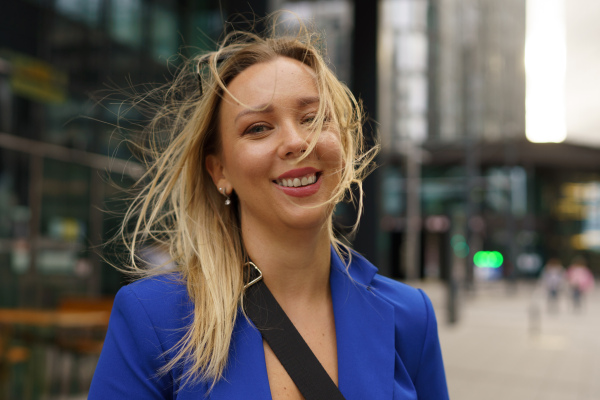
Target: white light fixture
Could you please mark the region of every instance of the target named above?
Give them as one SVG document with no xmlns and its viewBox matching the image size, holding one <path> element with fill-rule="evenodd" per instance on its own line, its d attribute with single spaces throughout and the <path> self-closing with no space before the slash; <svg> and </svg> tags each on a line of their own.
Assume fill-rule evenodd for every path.
<svg viewBox="0 0 600 400">
<path fill-rule="evenodd" d="M 527 0 L 527 28 L 525 48 L 526 88 L 526 135 L 528 140 L 532 142 L 563 142 L 566 137 L 565 104 L 565 95 L 566 48 L 564 0 Z"/>
</svg>

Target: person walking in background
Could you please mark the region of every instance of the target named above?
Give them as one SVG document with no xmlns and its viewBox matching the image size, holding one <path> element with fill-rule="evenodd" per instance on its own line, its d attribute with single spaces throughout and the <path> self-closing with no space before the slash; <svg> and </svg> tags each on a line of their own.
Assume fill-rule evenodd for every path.
<svg viewBox="0 0 600 400">
<path fill-rule="evenodd" d="M 544 267 L 541 278 L 545 289 L 547 293 L 547 303 L 549 312 L 554 313 L 558 311 L 558 305 L 559 295 L 565 283 L 565 274 L 564 267 L 558 258 L 550 258 Z"/>
<path fill-rule="evenodd" d="M 584 295 L 593 289 L 595 284 L 593 275 L 587 266 L 585 259 L 579 255 L 578 257 L 574 258 L 567 271 L 567 278 L 571 291 L 573 306 L 574 311 L 580 311 L 582 304 Z"/>
</svg>

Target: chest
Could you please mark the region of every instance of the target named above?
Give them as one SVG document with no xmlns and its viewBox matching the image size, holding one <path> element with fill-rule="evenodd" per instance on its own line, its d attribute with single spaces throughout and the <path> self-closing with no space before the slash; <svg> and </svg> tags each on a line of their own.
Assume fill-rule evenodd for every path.
<svg viewBox="0 0 600 400">
<path fill-rule="evenodd" d="M 421 335 L 397 335 L 394 310 L 388 303 L 360 286 L 346 280 L 341 272 L 331 278 L 334 319 L 325 331 L 306 331 L 306 325 L 293 320 L 305 340 L 344 395 L 347 400 L 371 399 L 376 400 L 416 400 L 417 396 L 411 377 L 416 375 L 415 367 L 420 356 L 422 343 Z M 260 400 L 301 399 L 294 384 L 276 358 L 264 344 L 261 333 L 241 314 L 236 322 L 230 350 L 231 356 L 223 379 L 217 383 L 206 399 L 214 400 L 231 399 Z M 180 400 L 203 399 L 198 390 L 189 394 L 181 390 L 174 398 Z M 415 322 L 410 317 L 412 313 L 402 318 L 401 325 L 417 329 Z"/>
<path fill-rule="evenodd" d="M 299 330 L 304 339 L 323 367 L 335 384 L 338 385 L 338 375 L 337 344 L 335 330 L 335 324 L 332 318 L 321 321 L 321 323 L 302 327 Z M 267 343 L 263 339 L 263 345 L 266 368 L 272 400 L 299 400 L 303 399 L 302 395 L 277 357 Z"/>
</svg>

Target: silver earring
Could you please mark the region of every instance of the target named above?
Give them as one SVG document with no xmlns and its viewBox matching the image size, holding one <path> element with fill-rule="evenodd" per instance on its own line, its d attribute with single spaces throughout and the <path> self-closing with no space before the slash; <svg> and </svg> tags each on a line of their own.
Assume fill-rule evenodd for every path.
<svg viewBox="0 0 600 400">
<path fill-rule="evenodd" d="M 226 198 L 225 202 L 223 203 L 227 206 L 231 204 L 231 200 L 229 196 L 226 193 L 224 188 L 219 188 L 219 190 Z"/>
</svg>

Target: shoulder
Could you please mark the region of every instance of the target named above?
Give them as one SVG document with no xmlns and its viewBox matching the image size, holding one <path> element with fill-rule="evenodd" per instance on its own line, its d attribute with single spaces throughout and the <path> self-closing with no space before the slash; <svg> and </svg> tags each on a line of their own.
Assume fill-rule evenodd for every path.
<svg viewBox="0 0 600 400">
<path fill-rule="evenodd" d="M 132 324 L 136 323 L 139 330 L 152 330 L 165 350 L 175 345 L 173 331 L 179 330 L 188 324 L 193 313 L 193 304 L 188 296 L 186 286 L 178 273 L 146 278 L 136 281 L 121 288 L 116 295 L 112 314 L 119 313 L 123 320 Z"/>
<path fill-rule="evenodd" d="M 378 294 L 394 307 L 397 313 L 401 313 L 406 318 L 410 318 L 411 321 L 426 323 L 433 310 L 430 300 L 424 291 L 386 277 L 376 274 L 370 284 L 374 290 Z"/>
<path fill-rule="evenodd" d="M 406 318 L 420 320 L 425 323 L 429 314 L 433 312 L 431 303 L 427 295 L 421 289 L 417 289 L 406 284 L 383 276 L 377 273 L 377 268 L 362 256 L 354 252 L 349 270 L 350 276 L 356 281 L 369 287 L 377 296 L 382 298 L 392 305 L 396 311 Z"/>
<path fill-rule="evenodd" d="M 179 370 L 172 369 L 167 375 L 157 376 L 157 371 L 169 361 L 170 352 L 185 333 L 184 329 L 192 318 L 192 308 L 186 292 L 186 287 L 175 274 L 143 279 L 121 288 L 116 295 L 107 332 L 90 391 L 90 399 L 161 398 L 171 398 L 178 385 L 177 381 Z"/>
<path fill-rule="evenodd" d="M 391 307 L 393 316 L 394 344 L 397 356 L 395 372 L 397 381 L 400 382 L 404 373 L 408 374 L 420 398 L 427 399 L 447 399 L 448 397 L 435 313 L 431 301 L 424 291 L 386 277 L 377 274 L 377 269 L 361 255 L 354 254 L 349 270 L 352 279 L 359 284 L 354 286 L 360 291 L 365 287 L 379 302 L 372 300 L 370 304 L 378 304 L 385 308 Z M 364 296 L 367 300 L 370 296 Z"/>
<path fill-rule="evenodd" d="M 117 299 L 121 298 L 128 299 L 131 301 L 135 300 L 145 307 L 152 307 L 153 310 L 159 312 L 188 305 L 190 301 L 187 291 L 185 283 L 179 274 L 175 273 L 162 275 L 140 279 L 121 288 L 117 294 Z"/>
<path fill-rule="evenodd" d="M 424 291 L 400 282 L 378 274 L 376 267 L 363 257 L 354 253 L 349 272 L 353 279 L 365 285 L 376 296 L 392 306 L 394 313 L 396 335 L 400 340 L 401 346 L 408 345 L 417 348 L 423 346 L 425 341 L 432 334 L 437 335 L 437 323 L 435 313 L 431 301 Z M 361 272 L 356 274 L 352 270 Z"/>
<path fill-rule="evenodd" d="M 400 340 L 399 342 L 404 351 L 409 352 L 416 348 L 422 348 L 427 340 L 433 336 L 437 339 L 437 319 L 431 301 L 424 291 L 376 274 L 371 284 L 375 294 L 381 297 L 394 308 L 396 334 Z"/>
</svg>

